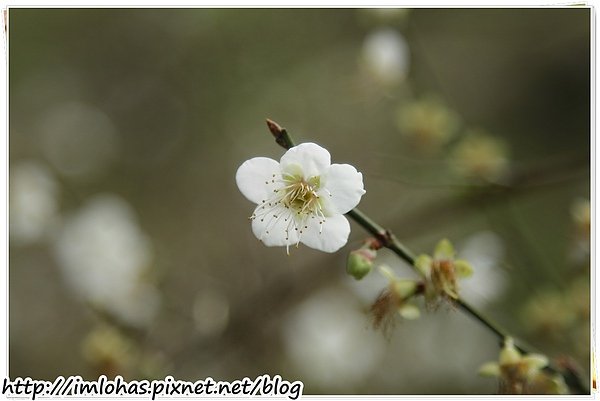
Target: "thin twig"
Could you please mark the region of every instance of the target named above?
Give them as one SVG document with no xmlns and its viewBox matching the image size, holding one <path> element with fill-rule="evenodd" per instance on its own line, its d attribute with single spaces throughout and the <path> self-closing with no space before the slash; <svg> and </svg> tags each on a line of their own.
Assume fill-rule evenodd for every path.
<svg viewBox="0 0 600 401">
<path fill-rule="evenodd" d="M 398 257 L 406 262 L 414 269 L 415 255 L 401 243 L 390 230 L 385 229 L 357 208 L 355 208 L 347 213 L 353 220 L 380 241 L 382 246 L 394 252 Z M 500 346 L 503 346 L 505 339 L 510 336 L 507 332 L 469 304 L 461 298 L 458 298 L 453 301 L 460 310 L 469 315 L 489 330 L 498 337 Z M 545 368 L 550 372 L 562 374 L 568 386 L 579 394 L 590 394 L 589 390 L 578 373 L 573 370 L 562 371 L 552 364 Z M 272 120 L 266 119 L 267 125 L 278 144 L 288 150 L 296 145 L 287 130 Z M 524 354 L 532 353 L 528 349 L 522 346 L 514 345 L 518 350 Z"/>
</svg>

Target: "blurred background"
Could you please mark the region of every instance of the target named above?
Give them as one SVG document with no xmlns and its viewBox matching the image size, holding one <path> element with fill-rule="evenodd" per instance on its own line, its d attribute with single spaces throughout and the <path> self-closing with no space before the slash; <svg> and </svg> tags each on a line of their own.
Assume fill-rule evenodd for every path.
<svg viewBox="0 0 600 401">
<path fill-rule="evenodd" d="M 330 150 L 334 163 L 350 163 L 363 173 L 366 190 L 360 208 L 393 232 L 416 253 L 430 253 L 440 238 L 450 238 L 461 257 L 472 262 L 476 274 L 460 283 L 461 295 L 514 334 L 551 358 L 566 358 L 589 375 L 590 179 L 590 9 L 574 8 L 548 9 L 9 9 L 10 192 L 9 323 L 10 376 L 52 380 L 58 375 L 123 375 L 126 379 L 159 378 L 169 374 L 188 381 L 208 377 L 232 380 L 266 373 L 304 382 L 307 394 L 492 394 L 498 390 L 496 381 L 476 375 L 480 364 L 497 358 L 497 341 L 488 331 L 460 311 L 445 307 L 424 314 L 418 321 L 398 321 L 388 337 L 373 328 L 368 309 L 388 282 L 375 270 L 360 282 L 345 274 L 347 252 L 360 247 L 367 234 L 354 223 L 348 245 L 333 255 L 301 247 L 287 256 L 284 248 L 266 248 L 253 236 L 248 219 L 254 208 L 236 188 L 234 174 L 241 162 L 258 155 L 279 159 L 284 151 L 275 144 L 264 123 L 267 116 L 288 129 L 297 142 L 314 141 Z M 387 264 L 401 277 L 414 277 L 411 269 L 383 250 L 375 264 Z"/>
</svg>

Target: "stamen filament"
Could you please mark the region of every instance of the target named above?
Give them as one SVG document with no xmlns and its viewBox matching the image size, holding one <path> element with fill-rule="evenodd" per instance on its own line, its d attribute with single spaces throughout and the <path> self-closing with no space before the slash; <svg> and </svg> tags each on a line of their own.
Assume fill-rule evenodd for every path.
<svg viewBox="0 0 600 401">
<path fill-rule="evenodd" d="M 274 173 L 272 179 L 266 181 L 266 185 L 274 185 L 271 196 L 262 200 L 250 219 L 254 220 L 258 219 L 264 223 L 260 239 L 282 229 L 286 244 L 286 249 L 289 255 L 290 234 L 294 233 L 297 237 L 296 246 L 301 242 L 301 238 L 309 229 L 309 219 L 317 219 L 319 226 L 319 234 L 322 233 L 326 219 L 318 190 L 319 177 L 311 177 L 307 180 L 302 176 L 283 173 L 278 176 Z"/>
</svg>

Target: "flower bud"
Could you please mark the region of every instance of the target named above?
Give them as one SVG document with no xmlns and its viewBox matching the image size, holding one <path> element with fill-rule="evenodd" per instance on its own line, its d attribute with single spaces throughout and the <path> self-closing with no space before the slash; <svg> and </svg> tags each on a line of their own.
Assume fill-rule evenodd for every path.
<svg viewBox="0 0 600 401">
<path fill-rule="evenodd" d="M 373 261 L 376 255 L 376 251 L 366 248 L 362 248 L 357 250 L 351 251 L 348 257 L 347 261 L 347 265 L 346 269 L 348 274 L 355 278 L 357 280 L 359 280 L 366 276 L 371 270 L 373 265 Z"/>
</svg>

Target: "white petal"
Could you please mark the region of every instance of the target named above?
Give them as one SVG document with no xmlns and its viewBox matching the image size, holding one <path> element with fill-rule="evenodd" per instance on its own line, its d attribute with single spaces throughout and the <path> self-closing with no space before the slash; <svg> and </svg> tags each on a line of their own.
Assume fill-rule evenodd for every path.
<svg viewBox="0 0 600 401">
<path fill-rule="evenodd" d="M 362 196 L 365 192 L 363 184 L 362 174 L 358 172 L 353 166 L 346 164 L 333 164 L 321 178 L 322 189 L 318 192 L 323 198 L 328 200 L 327 204 L 328 208 L 334 208 L 336 213 L 344 214 L 351 210 L 358 205 Z"/>
<path fill-rule="evenodd" d="M 282 171 L 286 171 L 296 175 L 301 171 L 306 179 L 314 176 L 318 176 L 327 170 L 331 163 L 330 155 L 328 151 L 322 147 L 314 143 L 303 143 L 288 150 L 281 158 L 281 167 Z"/>
<path fill-rule="evenodd" d="M 303 228 L 303 232 L 300 237 L 301 242 L 308 246 L 325 252 L 332 253 L 338 250 L 346 244 L 350 231 L 350 226 L 348 220 L 342 215 L 335 215 L 327 218 L 321 227 L 317 218 L 309 218 L 305 225 L 309 228 Z"/>
<path fill-rule="evenodd" d="M 273 190 L 281 185 L 276 182 L 272 184 L 273 174 L 280 175 L 279 163 L 272 159 L 263 157 L 257 157 L 246 161 L 239 167 L 236 173 L 236 182 L 239 189 L 246 198 L 254 203 L 258 204 L 267 199 L 273 195 Z"/>
<path fill-rule="evenodd" d="M 256 217 L 252 221 L 252 228 L 254 235 L 267 246 L 283 246 L 294 245 L 298 243 L 298 237 L 297 232 L 294 228 L 296 227 L 294 220 L 294 215 L 287 209 L 282 206 L 264 210 L 262 205 L 258 205 L 254 213 Z"/>
</svg>

